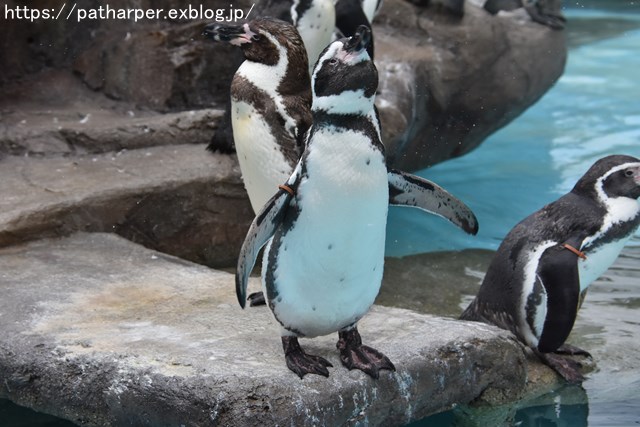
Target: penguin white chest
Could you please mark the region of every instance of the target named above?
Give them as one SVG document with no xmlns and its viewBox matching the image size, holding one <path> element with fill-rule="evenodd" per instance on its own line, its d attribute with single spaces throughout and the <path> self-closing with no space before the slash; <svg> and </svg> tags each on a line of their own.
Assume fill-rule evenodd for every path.
<svg viewBox="0 0 640 427">
<path fill-rule="evenodd" d="M 584 291 L 587 287 L 603 274 L 614 262 L 630 238 L 625 238 L 603 245 L 588 253 L 586 259 L 581 259 L 578 261 L 580 282 L 580 292 Z"/>
<path fill-rule="evenodd" d="M 605 272 L 614 262 L 631 236 L 631 235 L 609 242 L 590 250 L 589 245 L 606 235 L 612 228 L 621 223 L 631 221 L 640 214 L 640 203 L 634 199 L 623 197 L 605 199 L 605 204 L 608 212 L 603 221 L 602 229 L 597 233 L 583 242 L 582 247 L 586 252 L 587 258 L 579 260 L 580 287 L 582 291 Z"/>
<path fill-rule="evenodd" d="M 287 330 L 310 337 L 332 333 L 355 323 L 368 311 L 379 291 L 383 272 L 385 233 L 388 208 L 388 190 L 387 171 L 382 152 L 373 148 L 370 139 L 359 133 L 347 131 L 339 132 L 324 131 L 315 133 L 310 143 L 306 164 L 307 174 L 298 187 L 297 197 L 299 212 L 294 224 L 270 250 L 277 251 L 276 265 L 266 265 L 263 270 L 273 269 L 273 284 L 266 283 L 267 296 L 273 301 L 274 315 Z M 269 294 L 270 285 L 276 292 Z"/>
<path fill-rule="evenodd" d="M 261 113 L 250 104 L 243 101 L 232 101 L 231 106 L 232 125 L 237 154 L 245 187 L 248 193 L 254 212 L 258 212 L 277 191 L 277 186 L 285 182 L 290 176 L 292 169 L 279 147 L 278 142 L 272 132 L 271 128 Z"/>
<path fill-rule="evenodd" d="M 311 8 L 305 12 L 299 19 L 296 15 L 296 26 L 304 43 L 307 53 L 310 73 L 312 73 L 314 66 L 325 47 L 331 43 L 335 26 L 335 9 L 332 0 L 324 0 L 311 2 Z"/>
</svg>

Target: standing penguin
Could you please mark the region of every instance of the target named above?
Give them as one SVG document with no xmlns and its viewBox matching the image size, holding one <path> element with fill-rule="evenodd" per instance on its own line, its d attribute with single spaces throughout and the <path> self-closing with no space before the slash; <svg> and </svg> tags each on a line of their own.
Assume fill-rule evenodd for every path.
<svg viewBox="0 0 640 427">
<path fill-rule="evenodd" d="M 266 0 L 260 2 L 256 5 L 255 12 L 258 16 L 276 18 L 292 24 L 298 32 L 304 44 L 308 60 L 308 73 L 310 74 L 320 53 L 333 39 L 333 33 L 336 23 L 335 8 L 332 0 Z M 227 104 L 218 129 L 213 136 L 207 149 L 213 152 L 231 153 L 235 151 L 234 137 L 231 122 L 230 105 Z"/>
<path fill-rule="evenodd" d="M 268 244 L 264 252 L 262 274 L 263 291 L 275 318 L 281 325 L 282 342 L 287 366 L 301 378 L 308 373 L 328 376 L 331 364 L 323 358 L 305 353 L 299 345 L 298 337 L 314 337 L 338 332 L 339 338 L 337 345 L 343 365 L 350 369 L 359 369 L 377 379 L 380 370 L 395 370 L 393 363 L 383 353 L 362 344 L 356 324 L 368 311 L 379 291 L 383 271 L 386 221 L 389 203 L 418 207 L 445 217 L 470 233 L 478 231 L 475 216 L 465 205 L 431 182 L 408 174 L 387 170 L 378 120 L 374 108 L 374 99 L 378 81 L 376 69 L 366 50 L 371 37 L 367 27 L 361 27 L 355 36 L 333 42 L 321 55 L 313 74 L 313 125 L 309 130 L 304 152 L 292 175 L 255 218 L 241 249 L 236 276 L 236 290 L 240 305 L 244 308 L 248 278 L 261 247 Z"/>
<path fill-rule="evenodd" d="M 311 123 L 311 92 L 307 56 L 301 37 L 290 23 L 271 18 L 258 18 L 242 25 L 225 25 L 209 24 L 203 32 L 207 37 L 242 47 L 245 60 L 234 75 L 231 86 L 231 120 L 236 149 L 244 183 L 255 213 L 273 196 L 273 189 L 287 179 L 299 159 L 305 134 Z"/>
<path fill-rule="evenodd" d="M 267 0 L 260 3 L 256 12 L 261 16 L 270 16 L 293 24 L 299 33 L 304 43 L 309 61 L 309 72 L 311 73 L 320 54 L 327 45 L 331 43 L 336 22 L 336 14 L 333 0 Z"/>
<path fill-rule="evenodd" d="M 362 25 L 366 26 L 371 32 L 373 20 L 382 5 L 382 0 L 336 0 L 335 8 L 336 20 L 336 33 L 338 37 L 348 37 L 354 35 L 358 28 Z M 373 36 L 367 48 L 370 57 L 374 59 L 374 42 Z"/>
<path fill-rule="evenodd" d="M 576 363 L 558 354 L 565 353 L 589 355 L 585 351 L 564 344 L 575 322 L 581 295 L 614 261 L 624 245 L 640 225 L 640 160 L 631 156 L 615 155 L 598 160 L 586 173 L 569 193 L 523 220 L 508 233 L 492 261 L 476 298 L 462 314 L 461 319 L 490 323 L 512 332 L 569 382 L 577 383 L 583 380 Z"/>
</svg>

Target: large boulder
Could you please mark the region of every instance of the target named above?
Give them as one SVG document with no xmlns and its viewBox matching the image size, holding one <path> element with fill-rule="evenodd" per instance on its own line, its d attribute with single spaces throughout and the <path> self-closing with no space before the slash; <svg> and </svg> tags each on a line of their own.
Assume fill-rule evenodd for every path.
<svg viewBox="0 0 640 427">
<path fill-rule="evenodd" d="M 418 170 L 466 153 L 480 145 L 486 137 L 511 121 L 539 99 L 563 73 L 567 52 L 564 32 L 529 21 L 519 19 L 517 15 L 493 15 L 471 2 L 465 3 L 464 15 L 459 18 L 434 4 L 427 7 L 416 6 L 403 0 L 386 0 L 374 28 L 376 40 L 376 63 L 381 77 L 377 104 L 380 112 L 387 154 L 393 166 L 407 170 Z"/>
<path fill-rule="evenodd" d="M 404 0 L 386 0 L 374 26 L 376 41 L 376 61 L 381 75 L 378 102 L 389 159 L 396 168 L 416 170 L 468 152 L 479 145 L 487 136 L 512 120 L 542 96 L 562 74 L 566 57 L 565 33 L 530 21 L 526 22 L 512 16 L 492 15 L 475 3 L 467 0 L 462 18 L 450 13 L 435 2 L 427 6 L 417 6 Z M 203 19 L 86 20 L 76 22 L 72 20 L 40 20 L 30 23 L 23 20 L 7 20 L 0 30 L 4 55 L 0 57 L 0 84 L 11 85 L 24 75 L 50 67 L 73 70 L 87 86 L 97 92 L 140 108 L 158 111 L 171 111 L 222 105 L 227 98 L 230 79 L 238 63 L 238 51 L 201 38 Z M 131 0 L 119 0 L 108 4 L 112 8 L 169 9 L 185 6 L 174 0 L 140 2 Z M 209 9 L 229 10 L 229 3 L 219 0 L 206 4 Z M 252 4 L 245 0 L 234 2 L 233 7 L 248 11 Z M 77 1 L 77 8 L 99 7 L 96 1 Z M 56 2 L 45 2 L 44 6 L 59 7 Z M 15 2 L 10 1 L 7 7 L 15 7 Z"/>
</svg>

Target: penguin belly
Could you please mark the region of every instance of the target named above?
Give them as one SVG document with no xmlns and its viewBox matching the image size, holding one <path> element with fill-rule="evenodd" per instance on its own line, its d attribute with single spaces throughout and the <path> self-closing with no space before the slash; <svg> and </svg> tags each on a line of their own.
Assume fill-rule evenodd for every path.
<svg viewBox="0 0 640 427">
<path fill-rule="evenodd" d="M 231 100 L 232 123 L 237 155 L 241 170 L 243 181 L 251 202 L 254 212 L 258 212 L 277 191 L 277 187 L 286 181 L 290 176 L 292 169 L 280 148 L 278 142 L 264 116 L 252 105 L 243 101 L 237 101 Z"/>
<path fill-rule="evenodd" d="M 308 55 L 309 69 L 311 74 L 318 59 L 323 50 L 331 43 L 335 26 L 335 8 L 331 0 L 316 2 L 312 2 L 312 7 L 304 13 L 297 22 L 296 26 L 305 45 Z"/>
<path fill-rule="evenodd" d="M 617 258 L 630 237 L 613 241 L 598 247 L 594 250 L 586 253 L 587 259 L 579 259 L 578 263 L 580 282 L 580 292 L 584 291 L 587 287 L 604 273 L 614 262 Z"/>
<path fill-rule="evenodd" d="M 276 256 L 266 256 L 262 274 L 273 268 L 273 274 L 264 276 L 265 291 L 274 315 L 287 332 L 301 336 L 312 337 L 329 334 L 354 324 L 367 312 L 378 294 L 383 274 L 385 232 L 388 208 L 388 192 L 387 171 L 382 153 L 373 150 L 369 139 L 357 132 L 324 134 L 331 139 L 331 144 L 319 144 L 314 140 L 307 157 L 307 177 L 302 179 L 297 192 L 299 214 L 290 229 L 283 232 L 280 239 L 276 234 L 268 250 Z M 269 259 L 274 260 L 275 265 L 269 265 Z M 313 139 L 323 138 L 316 133 Z"/>
</svg>

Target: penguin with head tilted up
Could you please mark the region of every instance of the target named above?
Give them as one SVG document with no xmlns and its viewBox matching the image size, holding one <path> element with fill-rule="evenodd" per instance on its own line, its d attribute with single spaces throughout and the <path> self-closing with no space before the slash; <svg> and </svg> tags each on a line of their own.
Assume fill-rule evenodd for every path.
<svg viewBox="0 0 640 427">
<path fill-rule="evenodd" d="M 332 42 L 321 55 L 313 74 L 313 123 L 308 133 L 304 152 L 293 173 L 254 219 L 241 249 L 236 275 L 236 290 L 240 305 L 244 308 L 248 278 L 261 247 L 266 245 L 263 257 L 262 282 L 268 305 L 281 327 L 281 337 L 287 366 L 301 378 L 308 373 L 328 376 L 331 364 L 324 358 L 306 353 L 299 344 L 298 337 L 310 338 L 338 332 L 339 338 L 337 345 L 342 363 L 349 369 L 359 369 L 377 379 L 380 370 L 395 370 L 393 363 L 383 353 L 362 344 L 357 325 L 373 303 L 381 284 L 383 269 L 387 213 L 389 203 L 420 208 L 442 216 L 471 233 L 478 231 L 475 216 L 464 204 L 436 185 L 419 177 L 387 169 L 374 102 L 378 82 L 377 71 L 366 50 L 371 38 L 369 28 L 362 26 L 355 36 Z"/>
<path fill-rule="evenodd" d="M 589 354 L 585 351 L 564 344 L 574 325 L 582 294 L 614 261 L 624 245 L 640 225 L 640 160 L 631 156 L 613 155 L 599 160 L 590 168 L 569 193 L 523 220 L 509 232 L 492 260 L 477 296 L 462 315 L 462 319 L 486 322 L 510 330 L 523 342 L 530 347 L 550 366 L 570 382 L 577 383 L 584 380 L 576 363 L 560 353 Z"/>
<path fill-rule="evenodd" d="M 242 25 L 225 25 L 209 24 L 203 33 L 214 40 L 225 42 L 238 46 L 242 49 L 245 60 L 234 75 L 231 86 L 231 120 L 236 149 L 244 183 L 254 211 L 258 212 L 273 194 L 273 189 L 289 177 L 300 156 L 305 134 L 311 123 L 311 92 L 307 56 L 301 37 L 290 23 L 271 18 L 258 18 Z"/>
</svg>

